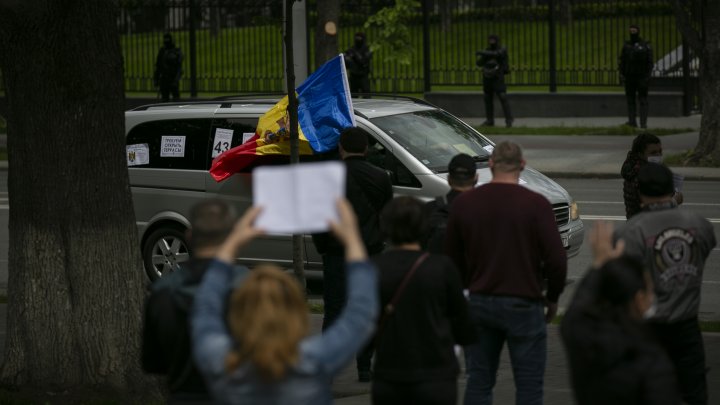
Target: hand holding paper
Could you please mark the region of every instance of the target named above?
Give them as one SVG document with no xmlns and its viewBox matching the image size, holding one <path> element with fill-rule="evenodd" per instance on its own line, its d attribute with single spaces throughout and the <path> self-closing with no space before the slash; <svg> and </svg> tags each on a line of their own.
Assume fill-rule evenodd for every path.
<svg viewBox="0 0 720 405">
<path fill-rule="evenodd" d="M 345 167 L 343 163 L 336 162 L 314 163 L 284 166 L 271 166 L 259 167 L 253 171 L 253 205 L 264 207 L 256 222 L 258 227 L 273 233 L 311 233 L 328 231 L 330 222 L 338 222 L 339 218 L 336 202 L 345 195 Z"/>
</svg>

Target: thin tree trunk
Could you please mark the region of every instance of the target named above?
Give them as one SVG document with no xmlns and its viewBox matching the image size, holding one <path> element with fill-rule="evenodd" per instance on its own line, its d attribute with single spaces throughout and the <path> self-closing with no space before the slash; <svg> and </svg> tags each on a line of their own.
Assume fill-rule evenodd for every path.
<svg viewBox="0 0 720 405">
<path fill-rule="evenodd" d="M 338 39 L 340 8 L 340 0 L 317 0 L 317 11 L 318 15 L 315 36 L 315 66 L 316 68 L 332 58 L 338 55 Z M 336 32 L 327 32 L 327 28 L 332 28 L 333 25 Z"/>
<path fill-rule="evenodd" d="M 139 366 L 142 304 L 146 279 L 142 270 L 125 158 L 122 62 L 117 26 L 117 2 L 107 0 L 54 2 L 37 0 L 0 3 L 0 61 L 8 103 L 9 195 L 10 203 L 9 228 L 8 331 L 0 377 L 0 385 L 39 397 L 53 395 L 53 403 L 95 397 L 111 397 L 123 403 L 131 399 L 159 397 L 156 381 L 145 376 Z"/>
</svg>

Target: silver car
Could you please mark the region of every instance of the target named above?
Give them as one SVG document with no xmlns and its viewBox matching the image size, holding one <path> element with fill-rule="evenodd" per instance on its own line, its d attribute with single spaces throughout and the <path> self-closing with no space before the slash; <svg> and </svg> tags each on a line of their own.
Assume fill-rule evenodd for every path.
<svg viewBox="0 0 720 405">
<path fill-rule="evenodd" d="M 241 213 L 252 204 L 251 167 L 218 184 L 208 173 L 213 157 L 226 150 L 241 144 L 254 132 L 258 118 L 276 103 L 277 99 L 230 99 L 214 101 L 149 105 L 126 112 L 126 134 L 130 180 L 145 269 L 151 280 L 175 269 L 178 263 L 188 259 L 189 254 L 184 231 L 189 227 L 188 214 L 191 207 L 200 200 L 217 197 L 232 202 Z M 458 153 L 466 153 L 476 158 L 480 183 L 488 182 L 492 178 L 487 162 L 494 144 L 468 125 L 445 111 L 421 100 L 394 97 L 353 100 L 357 125 L 370 134 L 369 161 L 390 173 L 395 195 L 410 195 L 428 201 L 449 191 L 447 180 L 447 166 L 451 158 Z M 561 238 L 569 257 L 576 255 L 582 245 L 584 230 L 575 204 L 568 192 L 555 182 L 527 166 L 521 175 L 521 184 L 545 196 L 552 204 Z M 269 262 L 288 267 L 292 264 L 291 235 L 275 234 L 260 238 L 245 249 L 240 261 L 246 263 Z M 321 278 L 322 261 L 309 236 L 305 240 L 305 264 L 308 278 Z M 327 159 L 327 156 L 305 156 L 303 160 Z"/>
</svg>

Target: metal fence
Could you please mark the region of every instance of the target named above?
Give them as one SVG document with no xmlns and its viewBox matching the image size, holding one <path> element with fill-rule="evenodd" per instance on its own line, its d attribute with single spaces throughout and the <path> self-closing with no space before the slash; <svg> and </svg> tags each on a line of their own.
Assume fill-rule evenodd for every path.
<svg viewBox="0 0 720 405">
<path fill-rule="evenodd" d="M 475 52 L 485 47 L 487 35 L 497 33 L 510 55 L 511 74 L 507 78 L 508 86 L 554 90 L 558 85 L 596 88 L 618 86 L 617 58 L 631 22 L 639 25 L 642 37 L 651 42 L 656 62 L 653 74 L 659 82 L 682 83 L 683 60 L 692 57 L 682 52 L 682 37 L 677 29 L 670 2 L 663 0 L 543 0 L 508 1 L 492 0 L 419 0 L 417 10 L 407 17 L 413 52 L 409 66 L 387 61 L 390 50 L 380 48 L 373 56 L 371 82 L 372 91 L 416 93 L 431 90 L 480 89 L 481 73 L 475 64 Z M 155 59 L 165 31 L 171 31 L 185 55 L 181 90 L 214 93 L 283 91 L 282 22 L 283 0 L 130 0 L 121 2 L 122 12 L 117 25 L 121 32 L 125 64 L 125 87 L 128 92 L 155 92 L 152 81 Z M 393 0 L 340 0 L 342 4 L 338 36 L 339 52 L 349 47 L 355 31 L 365 31 L 370 42 L 377 37 L 376 29 L 363 29 L 365 19 L 383 7 L 394 4 Z M 314 31 L 316 24 L 316 0 L 307 0 L 308 30 Z M 687 64 L 685 74 L 697 75 L 697 64 Z M 309 54 L 314 47 L 314 35 L 307 33 Z M 310 70 L 314 69 L 312 54 L 308 57 Z"/>
</svg>

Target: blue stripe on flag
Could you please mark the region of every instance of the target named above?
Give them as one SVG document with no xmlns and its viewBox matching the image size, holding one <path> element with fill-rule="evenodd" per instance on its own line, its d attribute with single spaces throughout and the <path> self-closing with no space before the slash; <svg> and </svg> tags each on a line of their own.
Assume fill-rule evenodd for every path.
<svg viewBox="0 0 720 405">
<path fill-rule="evenodd" d="M 354 114 L 348 85 L 343 56 L 339 55 L 324 64 L 311 75 L 297 88 L 298 96 L 298 118 L 301 129 L 315 152 L 324 152 L 335 149 L 338 143 L 340 133 L 343 129 L 355 126 Z"/>
</svg>

